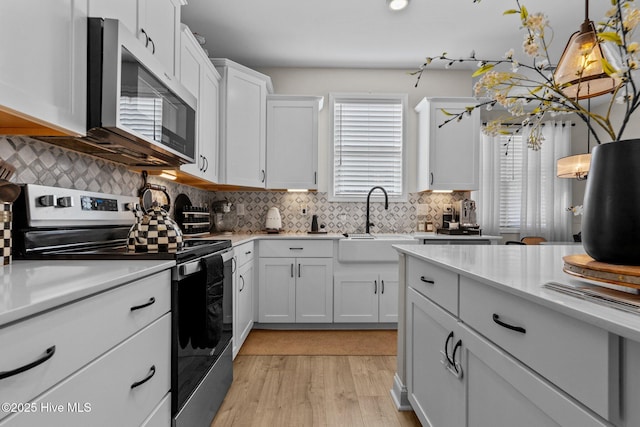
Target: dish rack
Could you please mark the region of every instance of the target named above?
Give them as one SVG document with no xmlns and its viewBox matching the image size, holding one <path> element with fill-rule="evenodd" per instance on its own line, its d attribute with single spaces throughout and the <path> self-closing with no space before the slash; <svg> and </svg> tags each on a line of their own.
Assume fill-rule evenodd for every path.
<svg viewBox="0 0 640 427">
<path fill-rule="evenodd" d="M 191 206 L 184 206 L 182 209 L 181 221 L 180 225 L 185 235 L 206 234 L 210 232 L 211 224 L 210 219 L 211 217 L 209 208 L 205 207 Z"/>
</svg>

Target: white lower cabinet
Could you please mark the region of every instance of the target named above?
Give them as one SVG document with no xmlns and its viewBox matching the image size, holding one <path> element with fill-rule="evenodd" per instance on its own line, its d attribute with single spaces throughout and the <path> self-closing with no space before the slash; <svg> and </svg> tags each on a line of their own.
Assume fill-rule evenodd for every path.
<svg viewBox="0 0 640 427">
<path fill-rule="evenodd" d="M 406 298 L 406 363 L 408 398 L 422 425 L 434 427 L 444 426 L 451 427 L 463 426 L 482 427 L 511 426 L 526 427 L 565 426 L 604 426 L 611 425 L 580 404 L 547 380 L 523 364 L 513 356 L 475 332 L 475 325 L 466 325 L 455 316 L 444 310 L 409 285 Z"/>
<path fill-rule="evenodd" d="M 418 293 L 410 287 L 407 291 L 406 322 L 407 367 L 407 380 L 408 398 L 416 414 L 424 426 L 437 427 L 441 426 L 454 427 L 461 427 L 465 425 L 465 404 L 464 385 L 447 360 L 447 355 L 452 355 L 456 337 L 453 333 L 457 326 L 456 319 Z"/>
<path fill-rule="evenodd" d="M 346 272 L 336 273 L 334 277 L 334 323 L 375 323 L 398 322 L 398 281 L 397 268 L 385 273 L 369 272 L 370 268 L 363 268 L 358 272 Z"/>
<path fill-rule="evenodd" d="M 331 323 L 333 316 L 333 258 L 278 258 L 260 257 L 259 264 L 259 321 L 263 323 Z"/>
<path fill-rule="evenodd" d="M 171 281 L 170 270 L 166 270 L 104 292 L 0 328 L 0 343 L 21 343 L 17 346 L 4 346 L 0 360 L 0 372 L 5 373 L 0 380 L 0 401 L 26 405 L 33 411 L 0 411 L 0 426 L 62 425 L 67 426 L 138 426 L 147 420 L 158 420 L 148 425 L 170 425 L 170 412 L 165 409 L 150 417 L 170 391 Z"/>
<path fill-rule="evenodd" d="M 165 398 L 170 389 L 171 369 L 170 356 L 171 314 L 166 314 L 152 324 L 128 339 L 31 402 L 32 407 L 36 409 L 32 412 L 23 412 L 6 418 L 0 425 L 13 427 L 43 425 L 86 426 L 140 426 L 163 398 Z M 170 418 L 165 420 L 168 427 Z"/>
<path fill-rule="evenodd" d="M 237 355 L 253 326 L 254 320 L 254 242 L 248 242 L 234 248 L 236 268 L 234 275 L 233 327 L 233 358 Z"/>
</svg>

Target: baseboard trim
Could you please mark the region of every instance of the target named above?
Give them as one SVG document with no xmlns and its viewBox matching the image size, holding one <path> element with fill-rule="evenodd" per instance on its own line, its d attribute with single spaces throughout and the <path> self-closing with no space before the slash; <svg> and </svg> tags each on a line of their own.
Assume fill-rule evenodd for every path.
<svg viewBox="0 0 640 427">
<path fill-rule="evenodd" d="M 394 377 L 393 387 L 390 391 L 391 396 L 396 407 L 398 411 L 411 411 L 413 410 L 408 399 L 408 392 L 406 388 L 397 374 L 395 374 Z"/>
<path fill-rule="evenodd" d="M 393 330 L 397 329 L 397 323 L 316 323 L 260 323 L 254 322 L 253 329 L 291 330 Z"/>
</svg>

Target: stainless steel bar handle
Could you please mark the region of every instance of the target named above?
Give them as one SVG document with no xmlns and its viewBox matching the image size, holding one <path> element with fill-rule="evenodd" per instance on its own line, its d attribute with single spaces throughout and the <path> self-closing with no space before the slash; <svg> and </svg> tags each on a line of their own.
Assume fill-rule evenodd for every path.
<svg viewBox="0 0 640 427">
<path fill-rule="evenodd" d="M 207 257 L 203 257 L 198 260 L 183 264 L 179 266 L 179 271 L 182 276 L 187 276 L 196 273 L 202 269 L 202 265 L 199 261 Z M 233 260 L 234 254 L 233 250 L 229 250 L 221 254 L 223 263 L 228 261 Z"/>
</svg>

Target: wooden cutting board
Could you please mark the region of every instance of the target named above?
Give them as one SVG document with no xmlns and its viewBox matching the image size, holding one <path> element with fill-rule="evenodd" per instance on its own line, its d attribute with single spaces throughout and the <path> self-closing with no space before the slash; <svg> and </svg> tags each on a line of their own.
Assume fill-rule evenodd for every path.
<svg viewBox="0 0 640 427">
<path fill-rule="evenodd" d="M 640 289 L 640 266 L 617 265 L 599 262 L 595 260 L 586 254 L 576 254 L 563 256 L 564 265 L 563 270 L 567 273 L 576 276 L 592 280 Z"/>
</svg>

